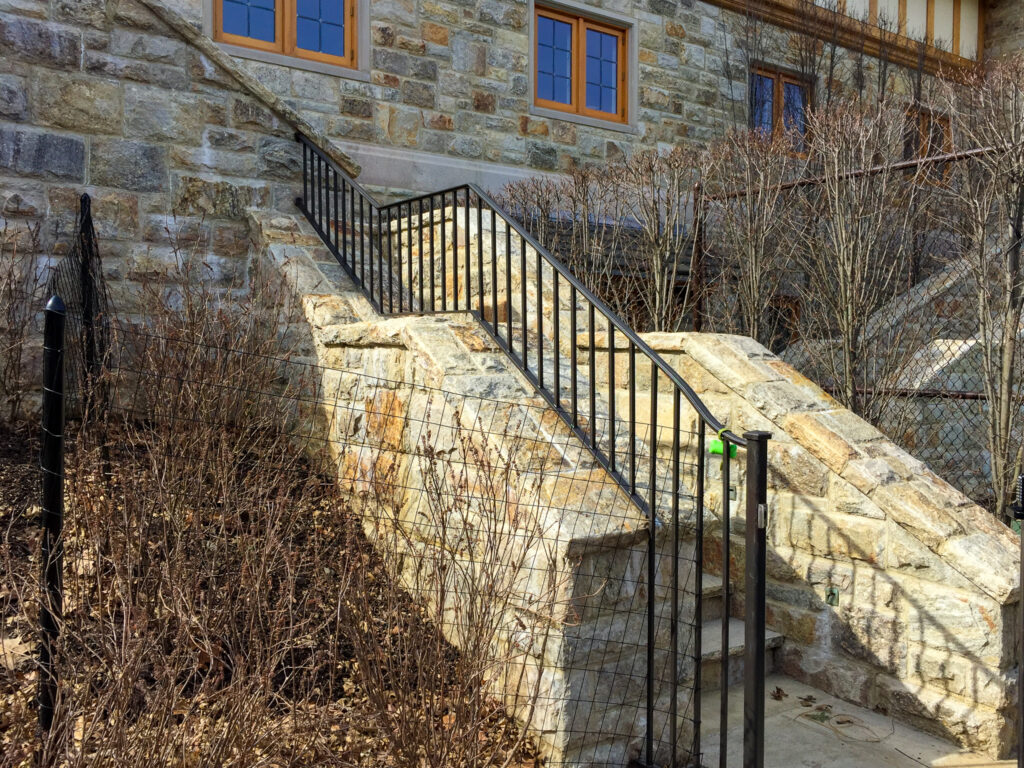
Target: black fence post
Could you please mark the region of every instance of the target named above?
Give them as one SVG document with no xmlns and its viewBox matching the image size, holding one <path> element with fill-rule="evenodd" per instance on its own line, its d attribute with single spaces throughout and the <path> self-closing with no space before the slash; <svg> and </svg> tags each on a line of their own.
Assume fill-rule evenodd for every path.
<svg viewBox="0 0 1024 768">
<path fill-rule="evenodd" d="M 767 444 L 772 435 L 767 432 L 756 431 L 744 433 L 747 443 L 746 504 L 745 537 L 746 548 L 745 569 L 745 608 L 744 717 L 744 768 L 764 768 L 765 689 L 766 664 L 765 653 L 766 609 L 766 539 L 767 517 Z"/>
<path fill-rule="evenodd" d="M 65 414 L 64 391 L 64 335 L 66 315 L 65 305 L 58 295 L 49 300 L 45 310 L 43 361 L 44 365 L 40 464 L 42 479 L 42 509 L 41 580 L 42 603 L 40 613 L 41 631 L 39 645 L 40 668 L 38 689 L 39 727 L 44 732 L 49 731 L 52 725 L 57 694 L 57 681 L 53 666 L 53 645 L 59 630 L 58 624 L 62 613 L 62 578 L 63 552 L 62 531 L 64 511 L 64 436 Z"/>
</svg>

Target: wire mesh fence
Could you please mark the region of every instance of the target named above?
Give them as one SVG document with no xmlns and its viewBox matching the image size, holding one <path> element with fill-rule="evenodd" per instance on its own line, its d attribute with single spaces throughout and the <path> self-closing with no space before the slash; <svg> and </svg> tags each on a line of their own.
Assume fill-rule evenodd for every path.
<svg viewBox="0 0 1024 768">
<path fill-rule="evenodd" d="M 696 583 L 693 519 L 659 524 L 655 569 L 649 570 L 647 521 L 562 422 L 542 403 L 476 397 L 196 341 L 142 327 L 110 324 L 104 366 L 87 391 L 74 390 L 82 415 L 67 457 L 64 606 L 53 658 L 59 693 L 42 752 L 45 760 L 173 761 L 179 750 L 189 750 L 199 764 L 351 764 L 355 754 L 428 765 L 580 764 L 623 766 L 641 754 L 652 710 L 656 753 L 685 765 L 695 747 Z M 42 599 L 24 565 L 11 563 L 23 607 Z M 15 721 L 13 743 L 30 743 L 29 722 Z M 648 612 L 648 592 L 656 591 L 657 611 Z"/>
</svg>

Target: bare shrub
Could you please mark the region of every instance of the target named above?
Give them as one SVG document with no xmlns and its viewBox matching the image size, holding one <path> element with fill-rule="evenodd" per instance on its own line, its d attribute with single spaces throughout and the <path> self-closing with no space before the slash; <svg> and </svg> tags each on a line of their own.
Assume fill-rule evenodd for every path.
<svg viewBox="0 0 1024 768">
<path fill-rule="evenodd" d="M 375 480 L 359 494 L 358 509 L 387 579 L 382 585 L 376 572 L 356 568 L 342 612 L 359 670 L 380 725 L 392 735 L 388 744 L 397 765 L 441 766 L 462 765 L 473 767 L 518 765 L 529 753 L 526 728 L 515 725 L 512 714 L 529 724 L 540 696 L 546 649 L 559 629 L 555 604 L 558 594 L 554 555 L 534 508 L 521 502 L 531 478 L 519 467 L 522 444 L 511 434 L 484 436 L 481 430 L 463 426 L 458 409 L 448 423 L 439 423 L 424 434 L 404 467 L 391 446 L 381 442 L 374 454 Z M 422 495 L 410 502 L 399 492 L 406 472 L 424 485 Z M 394 584 L 404 584 L 408 592 L 393 589 Z M 501 451 L 488 440 L 501 440 Z M 428 405 L 426 423 L 433 423 Z"/>
<path fill-rule="evenodd" d="M 969 275 L 972 296 L 979 373 L 988 405 L 984 415 L 995 511 L 1000 517 L 1007 514 L 1015 482 L 1024 464 L 1024 402 L 1022 346 L 1024 339 L 1024 262 L 1021 255 L 1024 242 L 1024 57 L 1017 57 L 998 64 L 959 83 L 947 83 L 944 92 L 946 106 L 953 119 L 955 133 L 964 147 L 988 150 L 948 168 L 949 180 L 943 187 L 946 218 L 951 222 Z"/>
<path fill-rule="evenodd" d="M 26 397 L 39 389 L 41 367 L 37 366 L 41 345 L 32 335 L 42 327 L 37 321 L 45 301 L 44 293 L 46 272 L 39 258 L 39 226 L 13 225 L 5 220 L 0 231 L 0 415 L 8 423 L 13 423 L 23 415 Z"/>
<path fill-rule="evenodd" d="M 808 374 L 830 387 L 840 403 L 877 424 L 885 411 L 891 421 L 894 413 L 888 402 L 887 385 L 894 380 L 921 342 L 916 318 L 900 311 L 898 297 L 912 286 L 913 262 L 926 221 L 923 199 L 931 193 L 922 173 L 862 172 L 892 162 L 902 144 L 907 120 L 905 109 L 896 106 L 839 102 L 812 115 L 809 124 L 808 164 L 818 176 L 816 183 L 799 189 L 799 199 L 787 236 L 796 240 L 795 261 L 802 278 L 800 285 L 801 311 L 799 333 L 804 342 L 794 357 Z M 899 426 L 889 421 L 890 434 L 900 434 Z"/>
<path fill-rule="evenodd" d="M 590 167 L 572 170 L 564 180 L 528 180 L 507 185 L 500 200 L 548 250 L 565 263 L 583 282 L 638 331 L 678 331 L 684 320 L 685 271 L 691 261 L 693 242 L 690 233 L 694 187 L 697 180 L 695 150 L 679 147 L 667 152 L 639 151 L 624 160 L 598 168 Z"/>
<path fill-rule="evenodd" d="M 704 158 L 704 240 L 698 245 L 706 250 L 701 255 L 705 263 L 701 280 L 708 285 L 702 298 L 708 330 L 748 335 L 770 348 L 778 348 L 778 341 L 787 335 L 787 316 L 779 310 L 777 298 L 794 295 L 798 289 L 794 274 L 797 242 L 792 229 L 798 197 L 782 187 L 786 181 L 804 173 L 805 159 L 793 152 L 793 137 L 781 133 L 770 136 L 738 129 L 712 145 Z"/>
</svg>

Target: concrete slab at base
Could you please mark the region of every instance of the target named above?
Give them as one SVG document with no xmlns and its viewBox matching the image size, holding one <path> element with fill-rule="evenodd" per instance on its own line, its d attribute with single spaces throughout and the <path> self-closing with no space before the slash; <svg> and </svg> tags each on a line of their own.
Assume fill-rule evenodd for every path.
<svg viewBox="0 0 1024 768">
<path fill-rule="evenodd" d="M 904 725 L 887 716 L 850 704 L 783 675 L 772 675 L 767 679 L 766 692 L 781 689 L 787 695 L 779 700 L 767 695 L 765 729 L 766 739 L 765 768 L 943 768 L 1004 768 L 1017 765 L 1015 760 L 996 760 L 962 749 L 956 745 Z M 720 696 L 718 691 L 705 693 L 702 698 L 702 724 L 703 766 L 719 766 L 719 718 Z M 727 731 L 727 763 L 729 767 L 742 765 L 743 735 L 742 723 L 743 687 L 739 685 L 729 689 L 729 727 Z M 801 697 L 814 696 L 810 706 L 804 706 Z"/>
</svg>

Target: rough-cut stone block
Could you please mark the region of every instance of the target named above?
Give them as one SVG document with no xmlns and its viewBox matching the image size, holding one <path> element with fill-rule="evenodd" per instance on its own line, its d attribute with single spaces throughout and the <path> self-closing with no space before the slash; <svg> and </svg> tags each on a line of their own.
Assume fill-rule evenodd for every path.
<svg viewBox="0 0 1024 768">
<path fill-rule="evenodd" d="M 205 215 L 216 218 L 224 218 L 239 219 L 243 217 L 247 208 L 265 204 L 267 197 L 267 187 L 237 184 L 226 181 L 210 180 L 194 176 L 181 176 L 176 179 L 174 212 L 185 215 Z"/>
<path fill-rule="evenodd" d="M 85 169 L 85 143 L 79 138 L 18 128 L 0 127 L 0 168 L 11 171 L 19 175 L 43 178 L 83 181 Z"/>
<path fill-rule="evenodd" d="M 881 611 L 859 606 L 848 610 L 841 610 L 830 624 L 833 631 L 833 641 L 837 650 L 858 660 L 900 676 L 905 674 L 907 650 L 907 628 L 899 615 L 890 611 Z"/>
<path fill-rule="evenodd" d="M 124 109 L 122 92 L 119 84 L 89 77 L 59 74 L 51 74 L 46 77 L 34 78 L 31 87 L 31 99 L 34 116 L 40 124 L 64 129 L 113 134 L 121 132 Z"/>
<path fill-rule="evenodd" d="M 92 209 L 97 236 L 101 239 L 122 240 L 133 240 L 139 236 L 139 209 L 137 195 L 117 190 L 90 192 L 92 199 Z M 67 233 L 74 231 L 79 205 L 79 198 L 82 190 L 73 188 L 57 187 L 49 190 L 49 212 L 62 232 Z"/>
<path fill-rule="evenodd" d="M 203 130 L 204 112 L 193 95 L 175 93 L 152 87 L 132 84 L 126 86 L 125 101 L 125 136 L 152 141 L 173 141 L 195 145 L 199 143 Z"/>
<path fill-rule="evenodd" d="M 814 555 L 836 559 L 848 559 L 859 560 L 884 566 L 885 528 L 883 521 L 849 515 L 827 514 L 797 509 L 792 511 L 789 532 L 788 545 Z"/>
<path fill-rule="evenodd" d="M 0 51 L 7 58 L 72 69 L 76 67 L 80 59 L 82 48 L 82 39 L 80 33 L 64 27 L 33 20 L 11 16 L 0 17 Z"/>
<path fill-rule="evenodd" d="M 28 113 L 28 104 L 25 79 L 14 75 L 0 75 L 0 117 L 10 120 L 17 121 L 24 120 Z"/>
<path fill-rule="evenodd" d="M 165 190 L 168 186 L 167 155 L 166 148 L 142 142 L 116 139 L 95 140 L 92 145 L 90 172 L 90 182 L 99 186 L 118 187 L 129 190 L 147 192 Z"/>
</svg>

